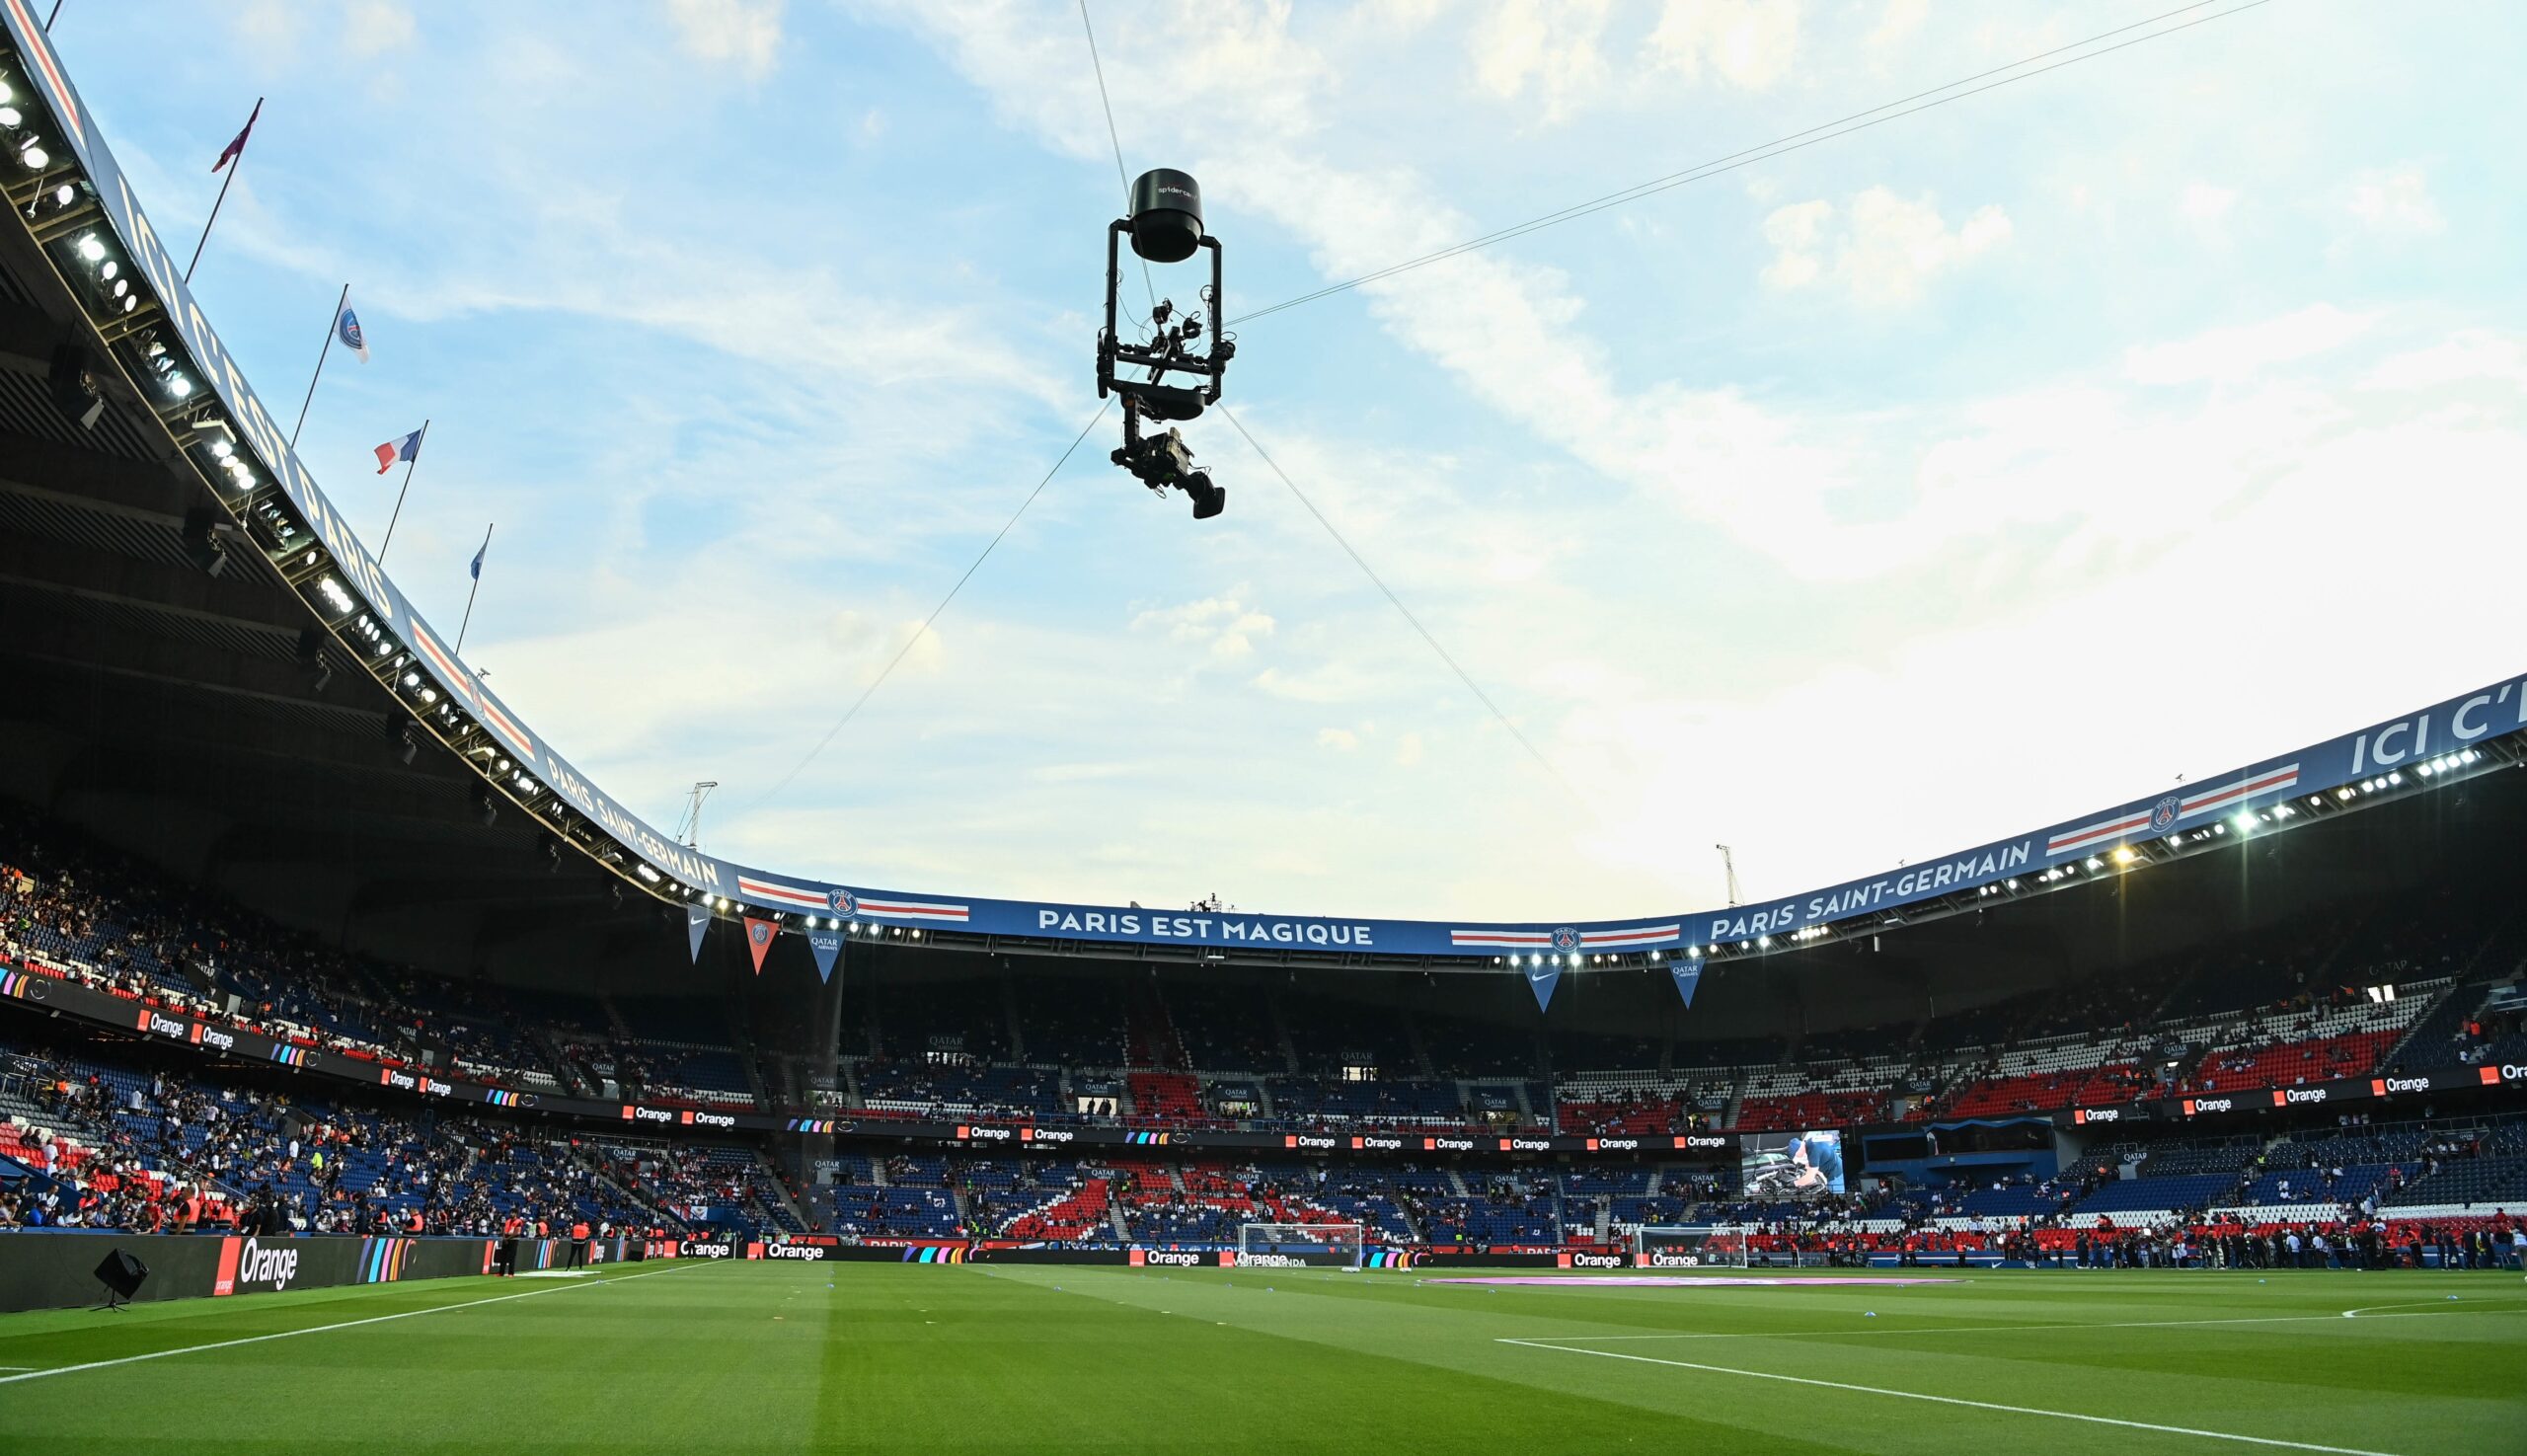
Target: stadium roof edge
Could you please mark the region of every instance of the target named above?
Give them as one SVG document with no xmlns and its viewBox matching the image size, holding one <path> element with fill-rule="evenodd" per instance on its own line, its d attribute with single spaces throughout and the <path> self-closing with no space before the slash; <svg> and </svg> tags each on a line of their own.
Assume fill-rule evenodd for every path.
<svg viewBox="0 0 2527 1456">
<path fill-rule="evenodd" d="M 851 936 L 982 949 L 1069 949 L 1155 958 L 1468 969 L 1627 966 L 1760 955 L 1973 909 L 1995 897 L 2037 893 L 2220 847 L 2219 842 L 2515 762 L 2527 721 L 2527 673 L 2205 782 L 1896 870 L 1750 905 L 1600 921 L 1475 923 L 1083 905 L 872 889 L 744 866 L 680 845 L 596 786 L 492 693 L 415 610 L 299 460 L 196 304 L 66 73 L 24 5 L 0 0 L 10 85 L 44 114 L 21 131 L 38 145 L 0 156 L 12 212 L 50 265 L 59 298 L 86 318 L 127 391 L 164 426 L 167 454 L 264 556 L 349 661 L 491 788 L 628 884 L 663 902 Z M 129 287 L 102 284 L 110 263 Z"/>
</svg>

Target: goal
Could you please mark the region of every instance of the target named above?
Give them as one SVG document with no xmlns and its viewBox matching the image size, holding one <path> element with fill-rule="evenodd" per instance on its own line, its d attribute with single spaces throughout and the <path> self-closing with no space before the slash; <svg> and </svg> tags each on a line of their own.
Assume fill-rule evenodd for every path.
<svg viewBox="0 0 2527 1456">
<path fill-rule="evenodd" d="M 1335 1267 L 1358 1270 L 1363 1261 L 1364 1227 L 1356 1223 L 1248 1223 L 1241 1225 L 1236 1262 L 1241 1266 L 1273 1267 Z"/>
<path fill-rule="evenodd" d="M 1639 1226 L 1634 1235 L 1634 1265 L 1645 1268 L 1717 1267 L 1745 1267 L 1748 1264 L 1747 1226 L 1731 1223 Z"/>
</svg>

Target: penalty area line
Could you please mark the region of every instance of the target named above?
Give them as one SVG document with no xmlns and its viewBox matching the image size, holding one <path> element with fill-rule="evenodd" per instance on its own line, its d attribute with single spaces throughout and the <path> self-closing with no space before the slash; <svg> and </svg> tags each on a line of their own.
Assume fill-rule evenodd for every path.
<svg viewBox="0 0 2527 1456">
<path fill-rule="evenodd" d="M 559 1283 L 509 1294 L 328 1324 L 185 1346 L 64 1366 L 29 1369 L 22 1373 L 0 1375 L 0 1385 L 97 1369 L 112 1368 L 144 1361 L 335 1331 L 603 1285 L 712 1265 L 707 1264 L 686 1265 L 583 1283 Z"/>
<path fill-rule="evenodd" d="M 2329 1456 L 2396 1456 L 2391 1453 L 2043 1409 L 1755 1370 L 1516 1339 L 1503 1339 L 1500 1342 L 1535 1348 L 1804 1386 L 1995 1412 L 2271 1447 L 2325 1453 Z"/>
</svg>

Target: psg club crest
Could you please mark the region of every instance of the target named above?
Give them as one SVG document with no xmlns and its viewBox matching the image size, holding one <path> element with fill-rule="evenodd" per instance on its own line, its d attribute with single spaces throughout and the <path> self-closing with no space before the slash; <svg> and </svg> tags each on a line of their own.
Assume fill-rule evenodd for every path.
<svg viewBox="0 0 2527 1456">
<path fill-rule="evenodd" d="M 856 914 L 856 900 L 849 890 L 841 888 L 833 888 L 827 896 L 829 906 L 836 916 L 852 916 Z"/>
<path fill-rule="evenodd" d="M 344 310 L 340 322 L 340 335 L 345 345 L 355 350 L 364 349 L 364 335 L 356 316 L 348 310 Z"/>
<path fill-rule="evenodd" d="M 771 934 L 771 926 L 759 922 L 748 925 L 750 941 L 758 948 L 768 945 Z"/>
<path fill-rule="evenodd" d="M 2181 801 L 2177 795 L 2168 795 L 2155 805 L 2150 821 L 2151 828 L 2156 831 L 2163 831 L 2172 827 L 2179 816 L 2181 808 Z"/>
<path fill-rule="evenodd" d="M 1565 926 L 1552 931 L 1551 944 L 1558 952 L 1575 952 L 1582 944 L 1581 933 L 1574 927 Z"/>
</svg>

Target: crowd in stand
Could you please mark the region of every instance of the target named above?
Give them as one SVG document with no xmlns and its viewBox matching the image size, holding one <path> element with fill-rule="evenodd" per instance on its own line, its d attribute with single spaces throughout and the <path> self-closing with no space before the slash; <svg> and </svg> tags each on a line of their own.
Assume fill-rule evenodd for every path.
<svg viewBox="0 0 2527 1456">
<path fill-rule="evenodd" d="M 13 1191 L 0 1193 L 0 1225 L 127 1229 L 135 1232 L 494 1233 L 511 1218 L 559 1226 L 589 1218 L 612 1227 L 651 1227 L 662 1221 L 656 1212 L 574 1157 L 569 1140 L 476 1119 L 434 1114 L 412 1117 L 298 1101 L 291 1096 L 23 1049 L 8 1056 L 8 1083 L 44 1122 L 35 1138 L 11 1125 L 24 1177 Z"/>
<path fill-rule="evenodd" d="M 1591 1135 L 1685 1133 L 1724 1120 L 1729 1087 L 1765 1086 L 1736 1109 L 1739 1127 L 1825 1125 L 1904 1111 L 1909 1119 L 2030 1112 L 2229 1086 L 2278 1067 L 2276 1085 L 2371 1073 L 2429 1003 L 2442 1015 L 2405 1055 L 2469 1064 L 2520 1055 L 2521 1012 L 2488 1008 L 2482 973 L 2443 1000 L 2382 1011 L 2363 980 L 2445 976 L 2467 967 L 2467 939 L 2420 916 L 2314 926 L 2107 974 L 1894 1033 L 1814 1038 L 1806 1080 L 1781 1041 L 1697 1046 L 1601 1035 L 1555 1041 L 1519 1029 L 1288 996 L 1317 1019 L 1271 1033 L 1277 1014 L 1215 987 L 1165 998 L 1103 987 L 1050 1016 L 1049 1043 L 1117 1048 L 1130 1066 L 1099 1067 L 1093 1117 L 1157 1128 L 1237 1126 L 1328 1132 L 1377 1127 L 1545 1126 Z M 846 1168 L 831 1198 L 835 1232 L 861 1237 L 1034 1230 L 1056 1206 L 1064 1237 L 1096 1237 L 1110 1205 L 1135 1235 L 1229 1240 L 1239 1222 L 1384 1217 L 1429 1243 L 1543 1244 L 1594 1238 L 1628 1203 L 1753 1224 L 1783 1252 L 1946 1254 L 2012 1247 L 2084 1264 L 2367 1263 L 2418 1247 L 2498 1258 L 2505 1214 L 2400 1219 L 2394 1209 L 2459 1171 L 2527 1159 L 2527 1134 L 2515 1125 L 2371 1141 L 2350 1121 L 2325 1146 L 2159 1147 L 2138 1164 L 2142 1182 L 2182 1171 L 2239 1207 L 2277 1209 L 2272 1224 L 2209 1210 L 2210 1191 L 2115 1205 L 2134 1168 L 2101 1157 L 2051 1173 L 1981 1173 L 1973 1183 L 1853 1191 L 1786 1215 L 1739 1199 L 1731 1174 L 1590 1170 L 1417 1177 L 1413 1170 L 1065 1164 L 1038 1169 L 905 1158 L 864 1184 Z M 0 1226 L 489 1233 L 512 1221 L 642 1226 L 722 1217 L 787 1227 L 793 1200 L 751 1153 L 620 1145 L 598 1150 L 499 1122 L 336 1106 L 156 1071 L 119 1076 L 73 1057 L 25 1051 L 15 1072 L 34 1112 L 0 1147 L 28 1176 L 0 1187 Z M 626 1096 L 697 1094 L 703 1058 L 732 1054 L 630 1035 L 593 997 L 561 1014 L 516 992 L 434 979 L 334 951 L 25 815 L 0 808 L 0 951 L 17 962 L 298 1043 L 378 1060 L 450 1059 L 486 1078 L 617 1084 Z M 1076 1120 L 1059 1072 L 992 1060 L 1036 1035 L 994 1029 L 994 1011 L 896 992 L 852 1064 L 859 1098 L 912 1114 Z M 1666 1068 L 1631 1087 L 1603 1075 L 1554 1088 L 1550 1067 L 1612 1058 Z M 2127 1206 L 2150 1217 L 2131 1229 L 2097 1221 Z"/>
<path fill-rule="evenodd" d="M 493 1085 L 531 1089 L 618 1079 L 630 1095 L 725 1101 L 682 1075 L 693 1052 L 634 1042 L 593 1016 L 570 1018 L 499 987 L 435 978 L 331 949 L 216 896 L 170 881 L 138 863 L 0 803 L 0 958 L 74 978 L 93 987 L 302 1046 L 389 1064 L 450 1066 Z M 540 1046 L 530 1029 L 550 1036 L 552 1051 Z"/>
<path fill-rule="evenodd" d="M 2252 1084 L 2261 1075 L 2292 1083 L 2372 1072 L 2391 1046 L 2394 1031 L 2330 1036 L 2372 975 L 2432 976 L 2463 968 L 2466 939 L 2441 916 L 2387 911 L 2193 952 L 1898 1031 L 1816 1038 L 1800 1051 L 1824 1087 L 1774 1097 L 1769 1088 L 1802 1085 L 1789 1047 L 1751 1042 L 1694 1049 L 1736 1059 L 1709 1089 L 1684 1097 L 1671 1088 L 1568 1086 L 1555 1093 L 1530 1035 L 1424 1012 L 1415 1036 L 1402 1010 L 1292 996 L 1325 1023 L 1296 1022 L 1286 1055 L 1256 1002 L 1215 989 L 1127 998 L 1106 987 L 1050 1016 L 1049 1042 L 1125 1048 L 1130 1100 L 1066 1098 L 1054 1072 L 992 1063 L 1014 1041 L 988 1009 L 949 1008 L 897 989 L 879 998 L 883 1055 L 854 1059 L 861 1099 L 894 1114 L 1120 1121 L 1135 1127 L 1255 1127 L 1335 1132 L 1381 1126 L 1675 1134 L 1722 1122 L 1751 1128 L 2016 1113 Z M 0 950 L 108 987 L 296 1042 L 393 1062 L 435 1056 L 501 1086 L 567 1085 L 643 1099 L 747 1103 L 752 1095 L 729 1054 L 627 1036 L 589 997 L 575 1021 L 497 988 L 435 980 L 334 952 L 19 811 L 0 808 Z M 1201 1065 L 1326 1066 L 1365 1052 L 1416 1063 L 1372 1079 L 1233 1075 L 1207 1085 Z M 2439 1042 L 2461 1062 L 2488 1059 L 2519 1035 L 2515 1011 L 2466 1017 Z M 1547 1054 L 1566 1065 L 1626 1056 L 1657 1061 L 1657 1042 L 1576 1032 Z M 1505 1089 L 1468 1087 L 1448 1074 L 1488 1066 L 1537 1089 L 1513 1106 Z M 2165 1046 L 2183 1017 L 2216 1016 L 2217 1048 Z M 915 1049 L 944 1039 L 975 1050 L 969 1066 L 950 1066 Z M 1730 1106 L 1729 1075 L 1768 1090 Z M 1862 1075 L 1854 1053 L 1896 1042 Z M 2027 1052 L 2073 1034 L 2082 1038 L 2030 1062 Z M 1255 1106 L 1257 1087 L 1268 1087 L 1272 1116 Z M 1127 1026 L 1097 1029 L 1098 1016 L 1127 1018 Z"/>
</svg>

